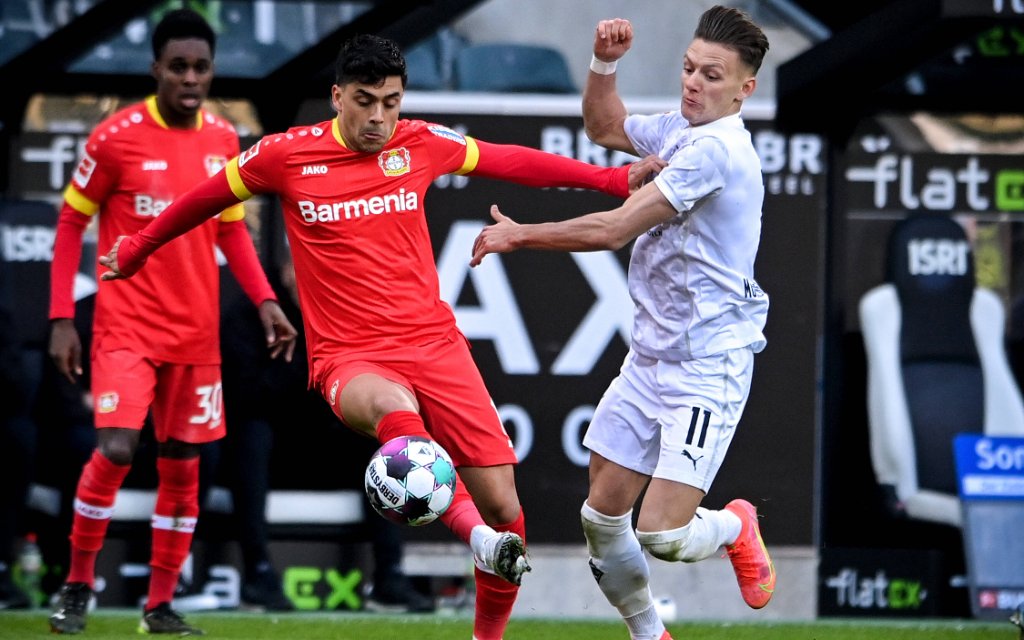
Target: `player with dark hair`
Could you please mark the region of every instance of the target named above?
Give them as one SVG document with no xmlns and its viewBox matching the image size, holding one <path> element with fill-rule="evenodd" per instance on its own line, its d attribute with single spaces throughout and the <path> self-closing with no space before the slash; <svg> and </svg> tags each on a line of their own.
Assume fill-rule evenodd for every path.
<svg viewBox="0 0 1024 640">
<path fill-rule="evenodd" d="M 424 209 L 426 190 L 437 177 L 451 173 L 503 179 L 537 187 L 558 186 L 593 188 L 624 198 L 659 161 L 650 158 L 625 168 L 607 169 L 521 146 L 489 144 L 434 123 L 399 118 L 407 77 L 405 61 L 394 41 L 366 34 L 349 40 L 339 53 L 331 96 L 336 119 L 266 136 L 214 176 L 177 201 L 146 229 L 118 241 L 100 261 L 110 268 L 106 280 L 133 275 L 157 248 L 208 218 L 218 210 L 259 193 L 276 193 L 280 199 L 295 269 L 310 360 L 310 381 L 348 427 L 384 442 L 405 434 L 434 438 L 451 454 L 460 475 L 457 495 L 441 520 L 474 551 L 477 595 L 474 637 L 478 640 L 500 640 L 506 627 L 523 573 L 529 570 L 525 546 L 525 523 L 514 480 L 515 453 L 449 305 L 442 301 Z"/>
<path fill-rule="evenodd" d="M 152 524 L 151 577 L 140 632 L 186 635 L 201 634 L 170 607 L 183 562 L 189 551 L 198 513 L 199 450 L 201 444 L 223 437 L 226 427 L 222 408 L 219 338 L 219 274 L 215 252 L 219 247 L 248 297 L 258 306 L 270 353 L 291 358 L 296 332 L 282 311 L 260 265 L 239 204 L 218 208 L 217 216 L 176 242 L 138 279 L 124 283 L 101 282 L 96 301 L 91 358 L 97 448 L 83 469 L 76 493 L 69 574 L 49 623 L 55 633 L 82 632 L 95 577 L 95 562 L 104 540 L 118 490 L 129 471 L 147 414 L 151 409 L 158 448 L 158 489 Z M 81 373 L 81 342 L 73 322 L 72 285 L 79 264 L 84 230 L 97 213 L 100 246 L 142 228 L 191 186 L 219 172 L 239 150 L 238 137 L 232 124 L 202 109 L 213 77 L 214 32 L 197 13 L 185 9 L 168 12 L 153 32 L 155 95 L 117 112 L 95 127 L 66 191 L 57 226 L 51 275 L 51 331 L 49 352 L 59 371 L 73 382 Z"/>
<path fill-rule="evenodd" d="M 742 11 L 715 5 L 702 15 L 682 62 L 682 98 L 679 110 L 651 116 L 628 115 L 615 87 L 615 66 L 633 43 L 632 25 L 623 19 L 601 21 L 596 28 L 591 67 L 583 98 L 584 121 L 589 137 L 605 147 L 633 154 L 658 153 L 669 165 L 618 208 L 554 223 L 519 225 L 491 207 L 496 224 L 483 229 L 475 242 L 471 264 L 477 265 L 486 254 L 529 248 L 571 251 L 618 249 L 634 241 L 627 279 L 635 309 L 630 348 L 619 373 L 598 404 L 583 442 L 591 450 L 589 494 L 580 511 L 593 573 L 605 597 L 621 614 L 633 640 L 666 640 L 671 638 L 655 609 L 649 583 L 650 572 L 645 553 L 668 562 L 696 562 L 714 555 L 724 544 L 746 603 L 756 609 L 768 604 L 776 583 L 775 569 L 761 537 L 755 506 L 739 498 L 718 511 L 700 506 L 725 457 L 749 395 L 755 353 L 763 350 L 768 298 L 753 279 L 754 263 L 759 243 L 764 192 L 760 162 L 740 115 L 742 102 L 752 94 L 768 41 L 760 28 Z M 643 495 L 635 532 L 632 528 L 633 508 Z"/>
</svg>

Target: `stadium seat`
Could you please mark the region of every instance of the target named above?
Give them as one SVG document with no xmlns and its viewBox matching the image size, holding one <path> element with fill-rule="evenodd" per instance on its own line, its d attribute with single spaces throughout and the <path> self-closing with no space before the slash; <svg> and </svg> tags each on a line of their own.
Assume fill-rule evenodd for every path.
<svg viewBox="0 0 1024 640">
<path fill-rule="evenodd" d="M 441 73 L 441 68 L 437 49 L 433 42 L 428 41 L 417 44 L 405 52 L 405 56 L 407 67 L 408 82 L 406 88 L 412 90 L 424 90 L 428 91 L 445 89 L 445 83 Z"/>
<path fill-rule="evenodd" d="M 915 214 L 896 224 L 889 238 L 887 281 L 866 292 L 858 303 L 867 363 L 867 396 L 871 459 L 877 481 L 886 493 L 889 511 L 912 518 L 962 527 L 962 517 L 952 440 L 959 433 L 1012 436 L 1024 435 L 1024 403 L 1009 366 L 1003 340 L 1005 320 L 1003 304 L 993 291 L 976 286 L 973 254 L 962 226 L 942 214 Z"/>
<path fill-rule="evenodd" d="M 572 80 L 567 63 L 560 52 L 549 47 L 521 44 L 480 44 L 468 46 L 459 51 L 455 60 L 454 71 L 455 90 L 463 91 L 492 92 L 576 93 L 577 89 Z"/>
</svg>

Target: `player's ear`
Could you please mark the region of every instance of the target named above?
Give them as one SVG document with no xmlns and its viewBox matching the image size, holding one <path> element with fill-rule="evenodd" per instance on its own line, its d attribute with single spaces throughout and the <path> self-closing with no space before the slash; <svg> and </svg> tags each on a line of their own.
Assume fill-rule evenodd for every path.
<svg viewBox="0 0 1024 640">
<path fill-rule="evenodd" d="M 331 87 L 331 99 L 333 108 L 340 114 L 342 111 L 342 104 L 343 88 L 336 84 Z"/>
<path fill-rule="evenodd" d="M 748 98 L 752 95 L 756 88 L 757 81 L 756 76 L 751 76 L 744 81 L 740 88 L 738 99 L 742 101 Z"/>
</svg>

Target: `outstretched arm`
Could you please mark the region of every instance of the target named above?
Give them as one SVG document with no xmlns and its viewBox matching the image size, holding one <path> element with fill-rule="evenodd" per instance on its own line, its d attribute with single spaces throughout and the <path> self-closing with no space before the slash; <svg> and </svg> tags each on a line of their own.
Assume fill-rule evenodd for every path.
<svg viewBox="0 0 1024 640">
<path fill-rule="evenodd" d="M 648 184 L 629 198 L 619 207 L 613 210 L 596 212 L 557 222 L 520 225 L 501 213 L 494 204 L 490 213 L 497 223 L 484 228 L 475 240 L 470 265 L 477 266 L 487 254 L 508 252 L 524 248 L 570 251 L 616 250 L 651 228 L 674 217 L 677 212 L 654 183 Z"/>
<path fill-rule="evenodd" d="M 649 156 L 635 163 L 615 168 L 600 167 L 559 155 L 523 146 L 490 143 L 475 139 L 479 154 L 476 166 L 470 171 L 470 175 L 500 179 L 534 187 L 575 187 L 596 190 L 618 197 L 625 198 L 638 189 L 652 173 L 659 171 L 666 163 L 655 156 Z"/>
<path fill-rule="evenodd" d="M 100 276 L 104 281 L 129 277 L 138 271 L 148 257 L 162 245 L 194 228 L 225 209 L 240 202 L 229 186 L 225 171 L 221 171 L 177 198 L 172 204 L 142 230 L 130 236 L 121 236 L 106 255 L 98 257 L 100 264 L 111 269 Z"/>
</svg>

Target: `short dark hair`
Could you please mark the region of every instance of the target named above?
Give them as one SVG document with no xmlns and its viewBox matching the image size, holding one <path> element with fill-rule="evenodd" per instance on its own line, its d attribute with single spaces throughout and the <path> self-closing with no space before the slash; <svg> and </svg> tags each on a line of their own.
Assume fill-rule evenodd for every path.
<svg viewBox="0 0 1024 640">
<path fill-rule="evenodd" d="M 738 9 L 716 5 L 703 13 L 694 34 L 694 38 L 698 38 L 706 41 L 723 45 L 737 51 L 743 63 L 749 66 L 756 75 L 769 48 L 769 41 L 759 26 L 755 24 L 748 14 Z"/>
<path fill-rule="evenodd" d="M 343 44 L 335 62 L 335 83 L 340 86 L 354 82 L 375 86 L 381 84 L 387 77 L 400 75 L 403 89 L 407 82 L 407 69 L 405 59 L 397 43 L 389 39 L 369 34 L 361 34 L 353 37 Z"/>
<path fill-rule="evenodd" d="M 154 60 L 159 59 L 169 40 L 174 39 L 190 39 L 194 38 L 205 40 L 209 45 L 211 56 L 215 54 L 216 37 L 212 28 L 200 14 L 193 10 L 184 8 L 170 11 L 164 15 L 153 31 L 152 40 L 152 45 Z"/>
</svg>

